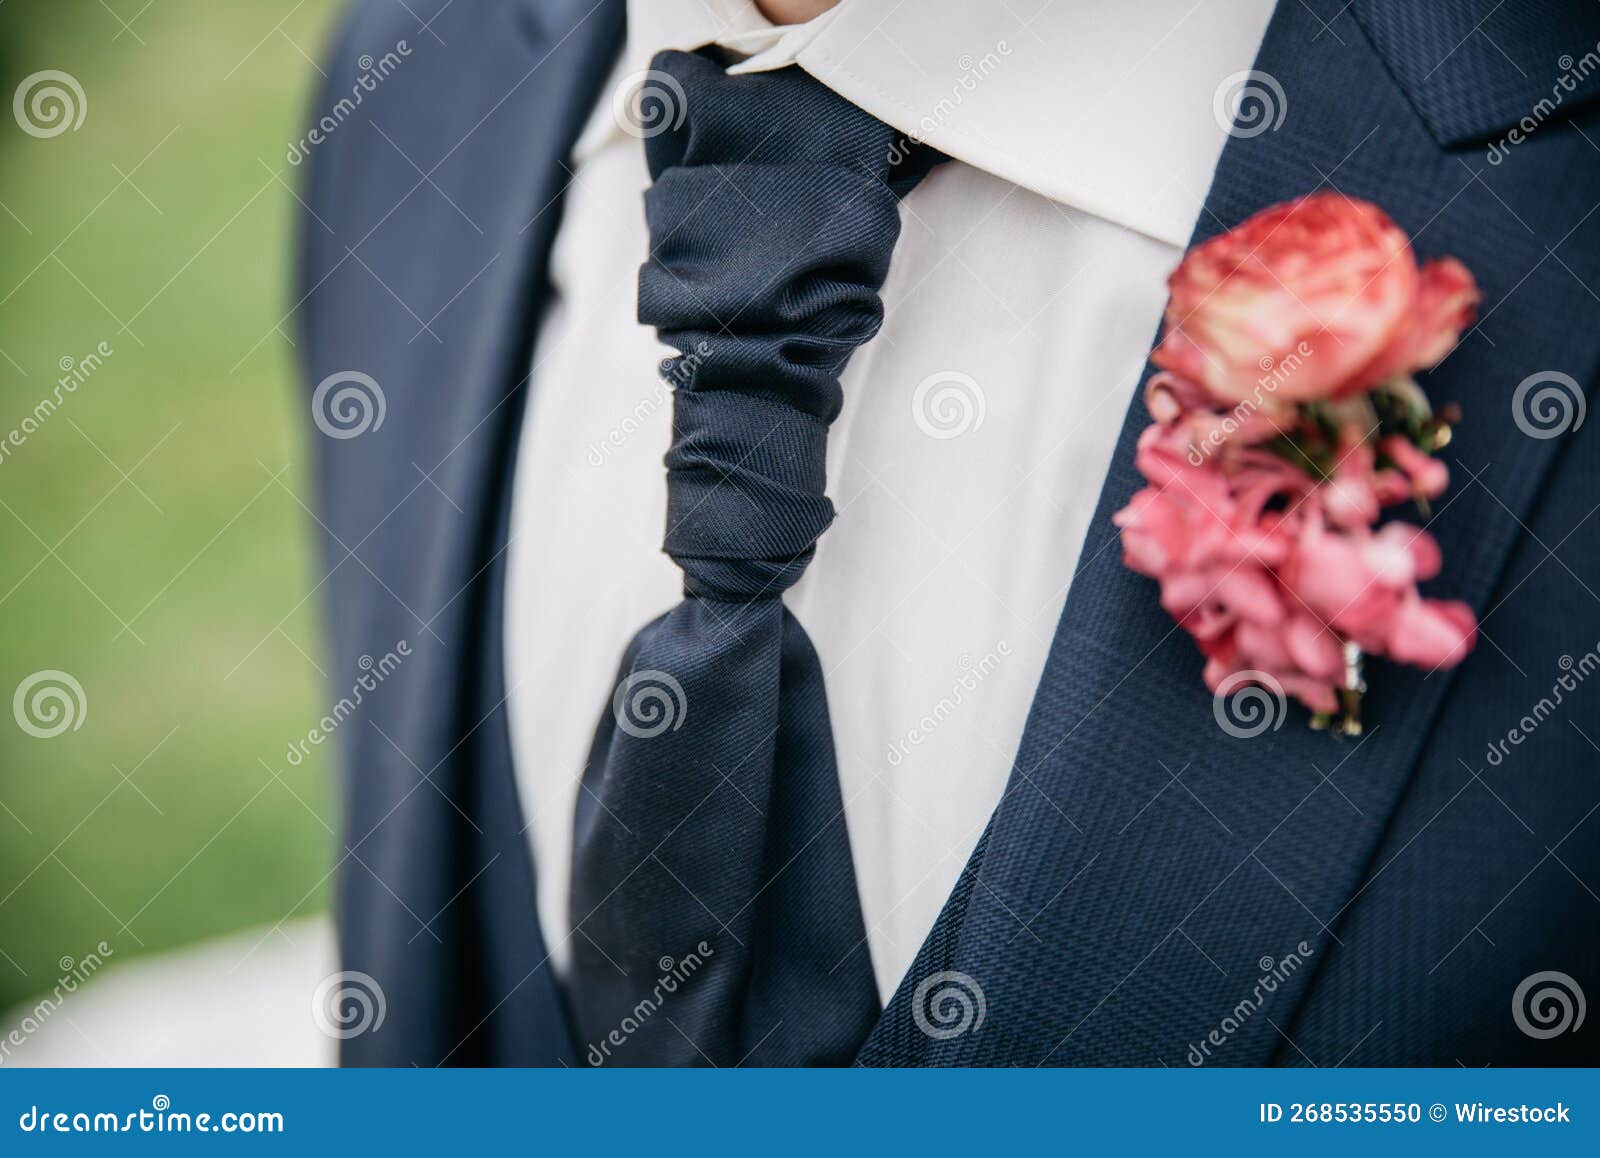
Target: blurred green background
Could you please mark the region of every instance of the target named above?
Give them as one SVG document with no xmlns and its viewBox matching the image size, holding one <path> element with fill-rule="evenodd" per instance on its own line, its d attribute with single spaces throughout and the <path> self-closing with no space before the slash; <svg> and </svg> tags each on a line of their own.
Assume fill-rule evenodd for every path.
<svg viewBox="0 0 1600 1158">
<path fill-rule="evenodd" d="M 326 907 L 335 797 L 326 747 L 298 768 L 285 763 L 284 749 L 325 711 L 316 583 L 322 577 L 309 534 L 304 395 L 296 382 L 289 291 L 298 171 L 284 160 L 309 107 L 337 0 L 12 0 L 0 3 L 0 440 L 17 430 L 64 373 L 104 342 L 113 352 L 0 462 L 0 699 L 40 669 L 67 671 L 83 686 L 87 707 L 79 729 L 41 740 L 0 714 L 0 1008 L 56 985 L 64 956 L 79 959 L 106 940 L 119 960 Z M 48 68 L 71 74 L 88 100 L 82 127 L 44 139 L 22 131 L 12 101 L 23 79 Z"/>
</svg>

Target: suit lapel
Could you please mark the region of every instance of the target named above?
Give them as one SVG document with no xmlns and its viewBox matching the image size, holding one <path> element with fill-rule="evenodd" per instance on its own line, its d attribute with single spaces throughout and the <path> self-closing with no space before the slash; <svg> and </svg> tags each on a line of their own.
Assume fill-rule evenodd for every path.
<svg viewBox="0 0 1600 1158">
<path fill-rule="evenodd" d="M 314 155 L 303 253 L 305 353 L 309 381 L 356 366 L 380 383 L 387 402 L 384 421 L 355 439 L 316 439 L 333 566 L 328 601 L 338 655 L 348 665 L 408 639 L 411 656 L 367 706 L 368 720 L 341 733 L 353 768 L 339 906 L 344 967 L 371 975 L 388 997 L 385 1027 L 343 1043 L 345 1064 L 549 1064 L 575 1058 L 537 922 L 533 872 L 517 798 L 506 720 L 502 609 L 511 473 L 536 329 L 546 296 L 546 266 L 567 179 L 563 162 L 621 45 L 622 0 L 519 0 L 490 6 L 361 4 L 353 7 L 322 108 L 350 89 L 359 51 L 396 43 L 410 47 L 403 66 L 364 96 L 362 116 L 329 136 Z"/>
<path fill-rule="evenodd" d="M 1600 68 L 1581 60 L 1600 43 L 1600 7 L 1587 0 L 1553 0 L 1500 4 L 1466 3 L 1398 4 L 1385 0 L 1352 0 L 1353 14 L 1388 71 L 1393 75 L 1420 121 L 1441 146 L 1458 146 L 1499 136 L 1527 118 L 1537 124 L 1552 116 L 1570 113 L 1600 98 Z"/>
<path fill-rule="evenodd" d="M 1225 1041 L 1199 1060 L 1248 1065 L 1294 1055 L 1281 1032 L 1320 962 L 1339 949 L 1339 929 L 1427 739 L 1452 676 L 1375 663 L 1369 672 L 1368 735 L 1356 743 L 1309 731 L 1297 706 L 1278 730 L 1239 740 L 1218 727 L 1193 644 L 1158 607 L 1154 585 L 1124 569 L 1111 516 L 1142 483 L 1132 468 L 1134 439 L 1149 420 L 1137 398 L 1126 419 L 1003 799 L 929 938 L 861 1054 L 863 1064 L 1178 1064 L 1218 1029 Z M 1445 574 L 1434 593 L 1469 600 L 1484 619 L 1484 636 L 1470 664 L 1508 663 L 1494 645 L 1493 588 L 1560 439 L 1529 438 L 1511 419 L 1511 394 L 1529 374 L 1554 368 L 1591 383 L 1600 349 L 1595 298 L 1600 249 L 1600 156 L 1572 126 L 1552 120 L 1497 166 L 1479 149 L 1443 152 L 1436 139 L 1515 122 L 1525 85 L 1496 86 L 1507 53 L 1529 74 L 1548 75 L 1540 13 L 1511 14 L 1539 34 L 1468 55 L 1451 91 L 1481 94 L 1468 112 L 1429 92 L 1431 60 L 1412 59 L 1401 36 L 1369 37 L 1338 3 L 1280 3 L 1255 64 L 1281 86 L 1288 108 L 1279 130 L 1229 140 L 1196 230 L 1196 241 L 1231 226 L 1262 207 L 1325 186 L 1379 203 L 1414 237 L 1420 256 L 1456 254 L 1475 272 L 1486 294 L 1480 323 L 1425 384 L 1435 402 L 1460 401 L 1466 417 L 1447 456 L 1454 479 L 1430 526 L 1445 552 Z M 928 1034 L 927 1003 L 952 987 L 983 993 L 984 1024 L 952 1038 Z"/>
</svg>

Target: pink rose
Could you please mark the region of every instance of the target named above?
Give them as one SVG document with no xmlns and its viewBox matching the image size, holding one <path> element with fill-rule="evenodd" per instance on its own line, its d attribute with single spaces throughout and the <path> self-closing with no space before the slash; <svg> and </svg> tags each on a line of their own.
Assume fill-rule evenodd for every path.
<svg viewBox="0 0 1600 1158">
<path fill-rule="evenodd" d="M 1433 366 L 1449 352 L 1473 317 L 1479 294 L 1472 276 L 1460 262 L 1446 258 L 1419 268 L 1406 235 L 1377 206 L 1335 193 L 1319 193 L 1265 209 L 1237 227 L 1190 250 L 1170 277 L 1164 336 L 1152 359 L 1158 366 L 1203 387 L 1218 404 L 1229 405 L 1265 395 L 1287 402 L 1340 397 L 1363 391 L 1389 378 Z"/>
<path fill-rule="evenodd" d="M 1458 664 L 1475 644 L 1476 621 L 1467 604 L 1422 598 L 1417 585 L 1437 576 L 1443 563 L 1437 542 L 1420 528 L 1394 521 L 1378 528 L 1384 507 L 1436 498 L 1448 487 L 1449 469 L 1428 452 L 1445 444 L 1450 418 L 1435 420 L 1414 386 L 1389 391 L 1403 413 L 1355 397 L 1445 358 L 1473 316 L 1479 293 L 1470 273 L 1453 258 L 1418 267 L 1407 237 L 1375 205 L 1321 193 L 1271 208 L 1188 253 L 1172 276 L 1165 334 L 1152 359 L 1161 369 L 1147 383 L 1144 402 L 1155 421 L 1138 439 L 1133 463 L 1147 483 L 1116 516 L 1126 566 L 1158 581 L 1161 607 L 1190 635 L 1205 658 L 1203 677 L 1214 694 L 1253 682 L 1293 696 L 1316 713 L 1343 713 L 1342 731 L 1359 732 L 1360 659 L 1375 656 L 1433 669 Z"/>
</svg>

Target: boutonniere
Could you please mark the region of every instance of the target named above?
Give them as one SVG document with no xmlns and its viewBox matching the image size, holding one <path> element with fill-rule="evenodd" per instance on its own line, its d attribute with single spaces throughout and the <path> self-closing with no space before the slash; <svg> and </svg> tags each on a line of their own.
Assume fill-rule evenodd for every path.
<svg viewBox="0 0 1600 1158">
<path fill-rule="evenodd" d="M 1116 516 L 1127 567 L 1159 581 L 1161 606 L 1194 638 L 1205 657 L 1204 680 L 1218 698 L 1251 684 L 1298 699 L 1313 713 L 1311 725 L 1359 735 L 1364 657 L 1377 657 L 1433 669 L 1457 665 L 1476 642 L 1476 618 L 1464 603 L 1422 598 L 1416 585 L 1441 571 L 1440 547 L 1422 527 L 1396 520 L 1377 525 L 1385 508 L 1413 502 L 1424 519 L 1449 482 L 1448 468 L 1435 457 L 1459 417 L 1452 406 L 1434 410 L 1412 375 L 1443 360 L 1473 318 L 1480 293 L 1469 270 L 1449 256 L 1419 265 L 1406 235 L 1377 206 L 1333 193 L 1320 193 L 1265 209 L 1235 228 L 1189 250 L 1169 280 L 1170 297 L 1144 401 L 1154 421 L 1138 439 L 1135 465 L 1147 483 Z"/>
</svg>

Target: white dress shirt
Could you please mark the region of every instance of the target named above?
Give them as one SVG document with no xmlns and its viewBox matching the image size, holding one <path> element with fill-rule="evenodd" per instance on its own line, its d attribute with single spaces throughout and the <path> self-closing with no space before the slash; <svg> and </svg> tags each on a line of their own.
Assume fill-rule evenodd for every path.
<svg viewBox="0 0 1600 1158">
<path fill-rule="evenodd" d="M 506 633 L 511 738 L 538 881 L 539 919 L 559 974 L 570 968 L 568 901 L 574 801 L 599 712 L 608 711 L 621 656 L 633 634 L 681 598 L 681 572 L 662 551 L 671 397 L 658 372 L 671 351 L 635 320 L 637 271 L 649 248 L 640 195 L 649 182 L 640 141 L 620 127 L 617 90 L 660 50 L 720 42 L 747 56 L 739 70 L 797 65 L 878 118 L 950 155 L 902 204 L 903 230 L 883 292 L 885 324 L 843 372 L 844 410 L 828 433 L 828 485 L 839 515 L 785 602 L 809 633 L 824 670 L 848 830 L 876 980 L 886 1002 L 923 942 L 1002 793 L 1110 457 L 1165 302 L 1165 282 L 1191 232 L 1224 142 L 1228 91 L 1254 60 L 1273 0 L 1058 0 L 1054 5 L 848 0 L 807 25 L 773 30 L 747 0 L 630 0 L 628 46 L 578 145 L 550 271 L 555 292 L 539 336 L 516 469 Z"/>
</svg>

